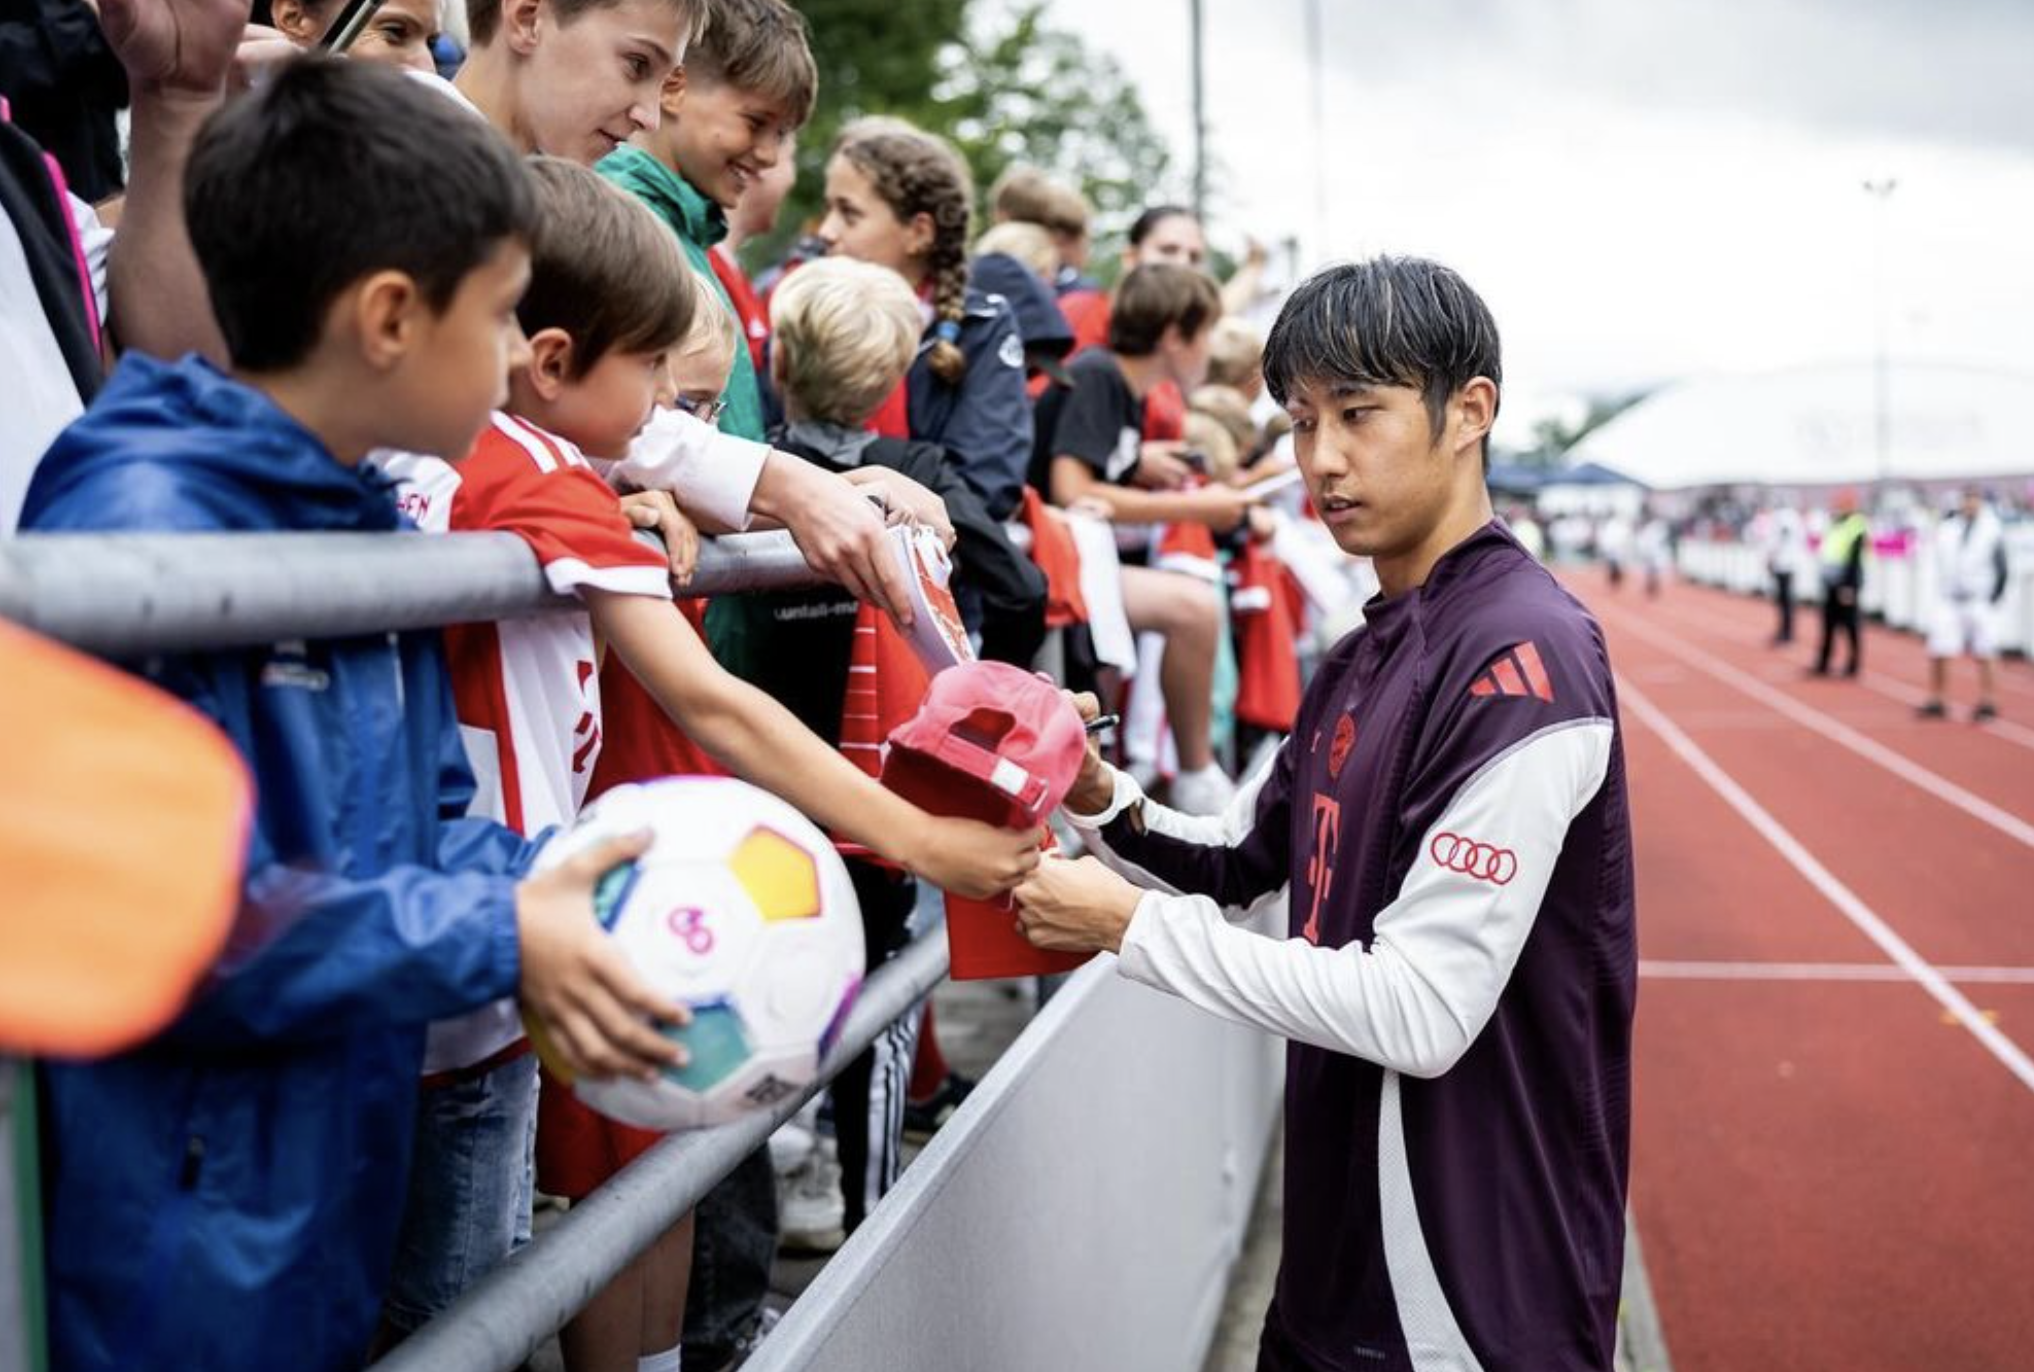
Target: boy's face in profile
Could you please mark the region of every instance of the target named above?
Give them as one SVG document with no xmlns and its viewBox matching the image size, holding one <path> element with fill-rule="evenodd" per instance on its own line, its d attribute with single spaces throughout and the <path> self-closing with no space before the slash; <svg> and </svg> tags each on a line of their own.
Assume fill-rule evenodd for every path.
<svg viewBox="0 0 2034 1372">
<path fill-rule="evenodd" d="M 648 352 L 609 351 L 579 379 L 564 384 L 543 418 L 543 424 L 594 457 L 618 459 L 627 455 L 630 442 L 640 432 L 657 403 L 668 403 L 672 395 L 667 350 Z"/>
<path fill-rule="evenodd" d="M 655 130 L 659 122 L 659 98 L 666 79 L 683 59 L 684 12 L 669 0 L 620 0 L 619 4 L 592 7 L 563 25 L 547 3 L 537 11 L 537 40 L 529 47 L 522 99 L 523 129 L 517 130 L 535 150 L 590 166 L 639 131 Z"/>
<path fill-rule="evenodd" d="M 527 362 L 527 345 L 514 311 L 529 281 L 529 253 L 519 241 L 505 241 L 463 279 L 443 312 L 434 312 L 421 298 L 414 303 L 404 352 L 388 373 L 388 393 L 375 401 L 385 419 L 381 445 L 457 461 L 465 456 L 492 411 L 505 402 L 510 370 Z"/>
<path fill-rule="evenodd" d="M 688 182 L 725 210 L 735 210 L 745 191 L 788 156 L 794 131 L 789 112 L 770 97 L 709 79 L 692 79 L 680 89 L 667 90 L 664 109 L 671 122 L 662 140 L 672 162 Z"/>
<path fill-rule="evenodd" d="M 1342 550 L 1353 555 L 1390 558 L 1420 547 L 1446 513 L 1455 478 L 1453 445 L 1436 441 L 1420 390 L 1404 386 L 1370 386 L 1332 378 L 1303 380 L 1287 397 L 1286 409 L 1293 420 L 1295 454 L 1317 512 Z"/>
</svg>

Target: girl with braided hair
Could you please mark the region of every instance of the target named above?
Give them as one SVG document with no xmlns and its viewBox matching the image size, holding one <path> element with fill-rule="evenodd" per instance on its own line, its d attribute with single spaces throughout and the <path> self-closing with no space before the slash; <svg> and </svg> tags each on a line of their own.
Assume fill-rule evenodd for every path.
<svg viewBox="0 0 2034 1372">
<path fill-rule="evenodd" d="M 950 144 L 901 120 L 871 117 L 845 129 L 826 168 L 826 214 L 818 232 L 830 252 L 892 268 L 918 293 L 927 326 L 906 385 L 908 437 L 944 445 L 957 470 L 999 520 L 1012 516 L 1021 498 L 1032 439 L 1031 409 L 1026 395 L 1023 344 L 1008 302 L 970 287 L 967 248 L 973 192 L 967 166 Z"/>
</svg>

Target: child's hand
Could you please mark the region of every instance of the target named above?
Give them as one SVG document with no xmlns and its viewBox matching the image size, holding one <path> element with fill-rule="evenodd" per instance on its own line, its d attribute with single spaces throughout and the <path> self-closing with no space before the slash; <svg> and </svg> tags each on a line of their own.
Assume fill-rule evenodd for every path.
<svg viewBox="0 0 2034 1372">
<path fill-rule="evenodd" d="M 1039 831 L 1002 829 L 976 821 L 930 816 L 902 860 L 913 872 L 945 891 L 971 898 L 985 899 L 998 896 L 1018 885 L 1039 863 Z"/>
<path fill-rule="evenodd" d="M 516 893 L 521 965 L 520 1000 L 544 1022 L 568 1071 L 589 1077 L 630 1076 L 649 1080 L 660 1067 L 682 1063 L 683 1050 L 652 1027 L 648 1020 L 676 1025 L 687 1022 L 687 1011 L 653 993 L 597 924 L 592 913 L 592 892 L 599 879 L 612 867 L 641 855 L 650 846 L 648 833 L 605 842 L 544 873 L 522 881 Z"/>
<path fill-rule="evenodd" d="M 619 502 L 634 528 L 656 530 L 664 543 L 669 562 L 672 583 L 679 588 L 689 585 L 698 563 L 700 548 L 700 535 L 697 526 L 680 510 L 671 494 L 660 490 L 646 490 L 623 495 Z"/>
<path fill-rule="evenodd" d="M 1139 459 L 1132 472 L 1132 480 L 1139 487 L 1150 490 L 1167 491 L 1182 489 L 1195 475 L 1194 469 L 1185 459 L 1186 444 L 1176 440 L 1147 441 L 1141 445 Z"/>
<path fill-rule="evenodd" d="M 957 539 L 944 500 L 935 492 L 901 473 L 890 469 L 874 467 L 861 467 L 843 473 L 845 479 L 862 491 L 880 495 L 890 515 L 890 523 L 898 522 L 900 518 L 929 527 L 938 535 L 944 548 L 950 551 Z"/>
</svg>

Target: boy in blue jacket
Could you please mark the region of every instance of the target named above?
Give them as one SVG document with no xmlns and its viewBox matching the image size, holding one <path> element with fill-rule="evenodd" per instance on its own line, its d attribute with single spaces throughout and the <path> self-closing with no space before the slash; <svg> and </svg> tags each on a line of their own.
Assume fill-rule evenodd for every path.
<svg viewBox="0 0 2034 1372">
<path fill-rule="evenodd" d="M 376 634 L 153 659 L 145 673 L 219 723 L 246 756 L 260 792 L 239 920 L 223 956 L 180 1020 L 156 1041 L 109 1061 L 48 1067 L 52 1156 L 46 1201 L 54 1365 L 69 1369 L 337 1369 L 358 1366 L 373 1330 L 399 1223 L 425 1025 L 512 993 L 545 1022 L 578 1071 L 647 1074 L 678 1054 L 650 1023 L 678 1019 L 611 950 L 591 917 L 590 886 L 605 869 L 642 851 L 640 837 L 523 880 L 535 848 L 498 824 L 463 818 L 472 790 L 435 634 Z M 192 152 L 184 195 L 190 235 L 234 364 L 229 374 L 194 356 L 170 365 L 132 354 L 94 404 L 43 457 L 27 496 L 22 527 L 37 531 L 394 531 L 401 525 L 388 484 L 359 465 L 375 447 L 463 455 L 525 350 L 513 311 L 525 284 L 532 194 L 511 150 L 485 125 L 422 84 L 364 64 L 304 59 L 212 119 Z"/>
</svg>

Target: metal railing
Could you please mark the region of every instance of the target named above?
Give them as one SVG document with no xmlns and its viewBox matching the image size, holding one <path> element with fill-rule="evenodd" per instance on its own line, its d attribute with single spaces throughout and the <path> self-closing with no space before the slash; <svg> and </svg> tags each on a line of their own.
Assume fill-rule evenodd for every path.
<svg viewBox="0 0 2034 1372">
<path fill-rule="evenodd" d="M 94 653 L 130 659 L 154 653 L 232 649 L 288 639 L 330 638 L 497 619 L 571 607 L 578 602 L 552 592 L 527 544 L 511 534 L 37 534 L 0 540 L 0 617 Z M 719 1128 L 672 1135 L 636 1160 L 379 1363 L 380 1372 L 503 1372 L 520 1364 L 899 1017 L 911 1012 L 947 973 L 947 942 L 936 926 L 870 975 L 816 1084 L 768 1111 Z M 688 594 L 707 595 L 788 588 L 820 582 L 786 532 L 705 539 Z"/>
<path fill-rule="evenodd" d="M 511 533 L 332 533 L 328 534 L 31 534 L 0 540 L 0 617 L 92 652 L 118 657 L 251 646 L 287 639 L 328 638 L 492 620 L 573 606 L 578 602 L 553 593 L 528 545 Z M 820 580 L 785 531 L 703 539 L 699 565 L 684 594 L 703 596 L 816 584 Z M 662 550 L 653 535 L 637 537 Z"/>
</svg>

